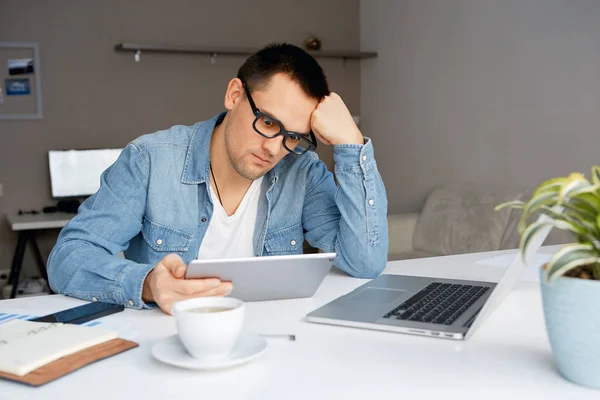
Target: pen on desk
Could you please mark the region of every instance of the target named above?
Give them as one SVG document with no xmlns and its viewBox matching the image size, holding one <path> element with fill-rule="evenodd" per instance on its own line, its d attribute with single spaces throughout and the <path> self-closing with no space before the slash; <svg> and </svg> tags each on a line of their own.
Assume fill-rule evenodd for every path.
<svg viewBox="0 0 600 400">
<path fill-rule="evenodd" d="M 286 339 L 290 341 L 295 341 L 296 339 L 296 335 L 290 334 L 263 334 L 259 335 L 265 338 L 277 338 Z"/>
</svg>

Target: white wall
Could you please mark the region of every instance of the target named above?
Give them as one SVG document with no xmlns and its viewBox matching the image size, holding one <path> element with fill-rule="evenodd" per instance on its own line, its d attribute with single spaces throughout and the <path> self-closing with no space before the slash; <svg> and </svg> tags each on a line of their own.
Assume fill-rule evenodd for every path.
<svg viewBox="0 0 600 400">
<path fill-rule="evenodd" d="M 459 180 L 531 187 L 550 177 L 564 175 L 575 170 L 589 174 L 590 165 L 600 164 L 600 0 L 361 0 L 361 49 L 378 51 L 378 58 L 363 61 L 361 76 L 361 127 L 365 134 L 374 138 L 377 160 L 388 192 L 390 213 L 419 210 L 425 197 L 435 187 L 448 181 Z"/>
</svg>

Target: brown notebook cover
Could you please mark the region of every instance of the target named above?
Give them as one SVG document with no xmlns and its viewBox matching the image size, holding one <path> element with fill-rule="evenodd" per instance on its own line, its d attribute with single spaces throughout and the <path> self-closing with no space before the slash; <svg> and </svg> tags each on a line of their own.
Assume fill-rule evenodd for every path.
<svg viewBox="0 0 600 400">
<path fill-rule="evenodd" d="M 118 338 L 85 349 L 67 356 L 61 358 L 47 364 L 23 376 L 19 376 L 2 372 L 0 372 L 0 378 L 2 378 L 35 386 L 40 386 L 70 373 L 89 364 L 134 348 L 139 345 L 134 342 Z"/>
</svg>

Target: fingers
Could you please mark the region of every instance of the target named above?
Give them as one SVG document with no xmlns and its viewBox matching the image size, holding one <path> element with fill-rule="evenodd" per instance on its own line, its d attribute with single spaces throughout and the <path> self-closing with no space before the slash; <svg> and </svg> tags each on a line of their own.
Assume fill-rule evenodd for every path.
<svg viewBox="0 0 600 400">
<path fill-rule="evenodd" d="M 180 279 L 184 277 L 186 269 L 186 266 L 183 260 L 179 255 L 175 254 L 169 254 L 158 263 L 166 267 L 170 271 L 173 276 Z"/>
<path fill-rule="evenodd" d="M 327 145 L 331 144 L 330 143 L 329 140 L 326 139 L 321 135 L 317 126 L 318 125 L 317 120 L 316 114 L 317 110 L 314 110 L 311 116 L 311 130 L 315 135 L 318 140 Z"/>
<path fill-rule="evenodd" d="M 311 115 L 311 129 L 314 134 L 318 140 L 326 145 L 330 145 L 331 141 L 327 139 L 320 133 L 321 119 L 321 115 L 320 108 L 325 100 L 326 102 L 327 96 L 317 105 L 317 107 Z"/>
<path fill-rule="evenodd" d="M 186 295 L 192 295 L 198 293 L 206 292 L 218 288 L 221 284 L 221 280 L 214 278 L 208 279 L 198 279 L 178 280 L 173 283 L 173 290 L 179 293 Z"/>
<path fill-rule="evenodd" d="M 230 294 L 232 290 L 232 286 L 231 282 L 223 282 L 218 286 L 203 292 L 197 292 L 188 294 L 184 294 L 176 292 L 171 292 L 163 293 L 161 297 L 157 303 L 164 312 L 168 314 L 172 314 L 172 308 L 175 303 L 179 301 L 195 298 L 202 297 L 222 296 L 226 296 Z"/>
<path fill-rule="evenodd" d="M 226 296 L 230 294 L 232 290 L 232 284 L 229 282 L 223 282 L 217 287 L 204 292 L 195 293 L 189 296 L 192 298 L 197 297 L 223 296 Z"/>
<path fill-rule="evenodd" d="M 165 313 L 171 314 L 171 308 L 175 302 L 192 298 L 214 296 L 228 296 L 232 291 L 232 286 L 231 282 L 221 282 L 218 278 L 200 279 L 183 279 L 187 268 L 184 262 L 180 256 L 176 254 L 170 254 L 165 257 L 157 264 L 157 268 L 151 273 L 152 277 L 149 282 L 150 291 L 153 299 Z"/>
<path fill-rule="evenodd" d="M 324 97 L 319 103 L 312 113 L 310 122 L 312 130 L 317 138 L 326 145 L 349 144 L 364 144 L 364 139 L 349 110 L 339 95 L 331 91 L 330 95 Z"/>
</svg>

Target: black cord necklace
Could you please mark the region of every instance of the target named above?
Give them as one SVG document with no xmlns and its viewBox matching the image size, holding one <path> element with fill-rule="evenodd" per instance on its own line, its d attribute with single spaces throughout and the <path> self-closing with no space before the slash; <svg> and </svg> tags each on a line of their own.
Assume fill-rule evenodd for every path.
<svg viewBox="0 0 600 400">
<path fill-rule="evenodd" d="M 220 194 L 217 182 L 215 177 L 214 174 L 211 163 L 209 163 L 209 165 L 212 177 L 215 184 L 215 189 L 216 189 L 219 200 L 222 206 L 223 205 Z"/>
</svg>

